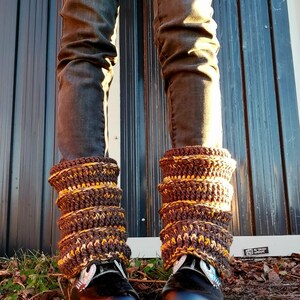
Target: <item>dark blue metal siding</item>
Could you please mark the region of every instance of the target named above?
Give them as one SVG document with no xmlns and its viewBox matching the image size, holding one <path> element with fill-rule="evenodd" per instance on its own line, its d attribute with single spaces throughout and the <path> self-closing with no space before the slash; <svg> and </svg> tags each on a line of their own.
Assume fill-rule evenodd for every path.
<svg viewBox="0 0 300 300">
<path fill-rule="evenodd" d="M 286 3 L 279 0 L 273 0 L 269 3 L 271 10 L 272 29 L 273 51 L 274 70 L 274 77 L 277 101 L 281 147 L 282 149 L 282 157 L 284 181 L 284 190 L 286 197 L 286 205 L 290 230 L 294 234 L 300 234 L 300 169 L 299 148 L 300 144 L 299 123 L 299 117 L 297 107 L 297 99 L 294 78 L 293 63 L 291 49 L 291 42 L 288 34 L 282 34 L 282 29 L 283 23 L 287 28 L 289 23 L 287 7 Z"/>
<path fill-rule="evenodd" d="M 5 125 L 1 127 L 1 138 L 6 137 L 1 144 L 1 177 L 3 176 L 1 191 L 1 246 L 1 251 L 10 253 L 20 248 L 43 249 L 48 250 L 53 242 L 52 233 L 52 225 L 54 220 L 52 192 L 47 183 L 48 172 L 55 158 L 54 144 L 55 140 L 54 126 L 55 90 L 56 32 L 56 1 L 27 0 L 29 1 L 0 1 L 1 22 L 6 22 L 0 26 L 1 35 L 3 35 L 0 49 L 1 53 L 1 83 L 3 87 L 0 91 L 7 90 L 5 94 L 1 92 L 1 120 Z"/>
<path fill-rule="evenodd" d="M 214 6 L 216 20 L 218 20 L 218 35 L 221 43 L 221 48 L 219 54 L 219 64 L 221 76 L 221 85 L 223 105 L 223 115 L 224 147 L 229 148 L 233 156 L 237 161 L 238 167 L 233 176 L 232 182 L 235 189 L 235 194 L 232 207 L 233 211 L 234 221 L 232 225 L 232 229 L 236 234 L 251 235 L 254 233 L 253 222 L 254 215 L 252 203 L 250 170 L 249 159 L 249 143 L 246 124 L 247 122 L 247 117 L 244 106 L 243 71 L 241 42 L 239 8 L 237 1 L 217 1 Z"/>
<path fill-rule="evenodd" d="M 9 219 L 10 175 L 10 167 L 11 145 L 12 131 L 13 115 L 14 93 L 15 61 L 17 22 L 17 17 L 18 5 L 17 1 L 0 1 L 0 38 L 1 42 L 0 69 L 0 134 L 0 217 L 0 244 L 1 252 L 4 250 L 7 243 L 7 232 Z"/>
<path fill-rule="evenodd" d="M 214 0 L 215 18 L 218 24 L 218 36 L 221 43 L 221 49 L 219 55 L 223 104 L 224 146 L 228 148 L 239 165 L 233 179 L 235 194 L 233 201 L 233 216 L 232 228 L 235 235 L 263 235 L 298 234 L 300 229 L 299 224 L 300 217 L 299 204 L 300 191 L 299 174 L 299 158 L 297 154 L 300 144 L 300 134 L 291 51 L 286 1 L 268 0 Z M 158 235 L 160 225 L 156 214 L 160 204 L 158 192 L 155 188 L 160 179 L 158 168 L 158 160 L 170 145 L 166 133 L 165 99 L 153 41 L 152 22 L 152 1 L 143 1 L 143 26 L 139 26 L 144 34 L 144 44 L 121 43 L 121 59 L 126 60 L 129 53 L 131 62 L 139 58 L 140 53 L 144 53 L 144 72 L 142 76 L 133 69 L 129 80 L 127 71 L 132 69 L 123 65 L 121 84 L 122 95 L 125 107 L 121 112 L 125 121 L 131 117 L 133 106 L 136 100 L 127 87 L 134 83 L 136 89 L 144 92 L 144 97 L 138 105 L 145 107 L 145 133 L 141 135 L 136 134 L 136 123 L 122 128 L 122 134 L 135 133 L 135 135 L 122 151 L 122 169 L 126 182 L 122 181 L 123 189 L 127 189 L 127 182 L 135 182 L 137 176 L 146 179 L 145 195 L 129 200 L 136 202 L 143 201 L 147 204 L 144 212 L 140 206 L 139 216 L 146 216 L 148 235 Z M 138 163 L 134 149 L 139 149 L 139 144 L 146 148 L 146 163 L 144 169 L 139 169 L 139 173 L 131 172 L 130 165 Z M 133 24 L 137 24 L 139 15 L 134 15 L 135 11 L 131 9 L 130 16 Z M 124 2 L 124 8 L 130 2 L 134 8 L 135 1 Z M 120 24 L 125 28 L 128 20 Z M 140 222 L 130 215 L 130 220 Z"/>
<path fill-rule="evenodd" d="M 145 221 L 147 212 L 146 199 L 146 193 L 147 187 L 146 183 L 147 177 L 145 172 L 146 166 L 146 146 L 144 137 L 145 133 L 144 104 L 143 100 L 144 96 L 143 85 L 143 68 L 144 64 L 143 59 L 143 31 L 141 25 L 143 22 L 143 16 L 142 12 L 143 1 L 129 0 L 127 1 L 120 1 L 121 9 L 120 18 L 122 24 L 120 30 L 121 41 L 120 58 L 120 65 L 121 71 L 128 76 L 122 76 L 121 101 L 121 166 L 121 178 L 123 193 L 123 205 L 127 208 L 126 213 L 128 221 L 128 232 L 133 236 L 147 236 L 147 230 Z"/>
<path fill-rule="evenodd" d="M 48 3 L 48 23 L 47 46 L 46 82 L 45 99 L 45 120 L 44 151 L 44 164 L 43 168 L 44 176 L 43 180 L 42 209 L 42 218 L 40 242 L 40 249 L 48 252 L 52 250 L 56 251 L 56 243 L 59 239 L 59 235 L 56 223 L 59 213 L 55 205 L 55 200 L 56 196 L 53 190 L 48 183 L 48 179 L 49 171 L 53 164 L 59 161 L 59 154 L 57 144 L 56 133 L 55 129 L 56 125 L 56 112 L 57 106 L 56 99 L 57 92 L 56 79 L 56 75 L 55 71 L 56 67 L 56 56 L 58 44 L 57 39 L 58 34 L 60 31 L 60 22 L 58 22 L 58 16 L 57 12 L 60 5 L 60 0 L 55 1 L 49 0 Z"/>
<path fill-rule="evenodd" d="M 268 1 L 241 1 L 239 8 L 241 20 L 241 47 L 243 55 L 244 96 L 246 104 L 245 107 L 248 122 L 247 126 L 249 141 L 249 155 L 251 167 L 252 196 L 255 218 L 255 230 L 257 234 L 265 235 L 272 234 L 284 234 L 288 232 L 287 223 L 287 217 L 285 207 L 285 196 L 283 188 L 283 174 L 280 142 L 279 138 L 278 117 L 276 102 L 276 92 L 275 88 L 271 38 L 270 32 L 271 28 L 268 6 Z"/>
<path fill-rule="evenodd" d="M 45 121 L 45 78 L 47 46 L 47 3 L 44 1 L 20 1 L 17 58 L 16 56 L 15 93 L 14 104 L 12 152 L 12 167 L 10 197 L 10 209 L 9 232 L 8 249 L 17 249 L 25 245 L 31 245 L 34 249 L 39 247 L 41 224 L 41 215 L 43 180 L 44 127 Z"/>
</svg>

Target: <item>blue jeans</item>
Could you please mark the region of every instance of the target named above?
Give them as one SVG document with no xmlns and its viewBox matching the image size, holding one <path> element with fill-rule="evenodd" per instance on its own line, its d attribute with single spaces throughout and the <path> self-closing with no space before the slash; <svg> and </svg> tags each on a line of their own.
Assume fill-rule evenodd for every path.
<svg viewBox="0 0 300 300">
<path fill-rule="evenodd" d="M 155 41 L 161 66 L 168 106 L 168 125 L 173 147 L 180 147 L 190 145 L 200 145 L 208 147 L 222 147 L 221 103 L 217 55 L 219 44 L 216 35 L 216 24 L 212 18 L 213 11 L 210 0 L 154 0 L 154 8 L 155 16 L 154 23 Z M 72 159 L 88 156 L 104 156 L 107 143 L 107 126 L 106 121 L 108 92 L 113 75 L 113 68 L 117 54 L 114 36 L 119 7 L 119 0 L 65 0 L 61 13 L 63 20 L 61 47 L 58 57 L 57 73 L 59 84 L 58 129 L 58 145 L 64 159 Z"/>
</svg>

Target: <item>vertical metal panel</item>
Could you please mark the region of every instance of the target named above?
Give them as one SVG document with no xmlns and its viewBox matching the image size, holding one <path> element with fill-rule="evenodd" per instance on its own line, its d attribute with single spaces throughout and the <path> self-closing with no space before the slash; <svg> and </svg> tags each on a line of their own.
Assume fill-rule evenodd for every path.
<svg viewBox="0 0 300 300">
<path fill-rule="evenodd" d="M 282 146 L 286 188 L 288 200 L 290 220 L 291 230 L 294 234 L 300 234 L 300 228 L 300 159 L 299 155 L 300 143 L 300 138 L 299 119 L 297 107 L 297 100 L 295 84 L 290 84 L 294 82 L 293 58 L 292 60 L 291 45 L 289 31 L 289 21 L 287 7 L 287 1 L 275 0 L 270 0 L 269 5 L 272 22 L 272 34 L 275 66 L 275 77 L 280 123 L 279 121 Z M 285 34 L 281 34 L 284 30 Z"/>
<path fill-rule="evenodd" d="M 161 202 L 157 187 L 158 184 L 161 180 L 161 172 L 159 166 L 159 160 L 163 155 L 166 150 L 172 148 L 167 126 L 167 109 L 163 83 L 160 76 L 161 70 L 156 55 L 157 55 L 155 46 L 154 48 L 153 23 L 153 1 L 146 1 L 144 4 L 144 15 L 146 16 L 144 24 L 144 55 L 146 58 L 144 65 L 145 83 L 145 118 L 146 125 L 145 129 L 146 145 L 147 194 L 147 231 L 149 236 L 158 236 L 161 228 L 158 211 L 161 206 Z"/>
<path fill-rule="evenodd" d="M 48 1 L 48 16 L 47 49 L 46 83 L 45 98 L 46 104 L 45 125 L 44 148 L 44 162 L 43 185 L 42 221 L 41 238 L 41 249 L 46 252 L 51 252 L 56 251 L 56 245 L 59 238 L 58 228 L 56 222 L 59 213 L 55 204 L 56 195 L 48 183 L 48 177 L 50 169 L 54 163 L 59 161 L 59 156 L 56 135 L 56 101 L 57 97 L 56 84 L 56 73 L 55 75 L 56 65 L 57 41 L 60 37 L 60 22 L 57 22 L 57 16 L 60 6 L 61 8 L 60 0 L 55 1 Z"/>
<path fill-rule="evenodd" d="M 7 224 L 9 220 L 8 214 L 9 208 L 10 167 L 12 120 L 14 97 L 14 78 L 16 42 L 17 26 L 18 1 L 14 0 L 15 1 L 0 1 L 0 38 L 1 42 L 0 51 L 0 92 L 1 90 L 0 97 L 0 252 L 5 252 L 7 244 Z"/>
<path fill-rule="evenodd" d="M 288 231 L 286 210 L 282 167 L 278 123 L 274 78 L 271 37 L 268 10 L 268 2 L 259 0 L 247 1 L 249 0 L 240 0 L 240 12 L 242 23 L 242 36 L 243 62 L 244 70 L 248 119 L 249 136 L 251 145 L 250 150 L 253 190 L 253 199 L 255 210 L 255 218 L 256 234 L 261 235 L 267 235 L 286 234 Z"/>
<path fill-rule="evenodd" d="M 120 52 L 121 86 L 121 184 L 123 191 L 123 205 L 126 209 L 128 222 L 128 231 L 131 236 L 146 236 L 146 230 L 146 171 L 145 156 L 146 158 L 145 146 L 143 84 L 143 37 L 140 27 L 143 22 L 141 13 L 138 13 L 143 3 L 140 1 L 127 0 L 129 1 L 120 1 L 121 8 L 120 21 L 120 37 L 121 35 Z"/>
<path fill-rule="evenodd" d="M 10 212 L 9 240 L 8 248 L 10 252 L 22 247 L 39 249 L 40 245 L 42 200 L 43 189 L 44 143 L 45 99 L 46 62 L 47 46 L 47 37 L 48 1 L 31 0 L 20 2 L 18 49 L 16 72 L 16 90 L 13 138 L 12 167 L 11 201 Z"/>
<path fill-rule="evenodd" d="M 57 95 L 58 89 L 57 85 L 58 83 L 55 74 L 55 81 L 52 86 L 49 86 L 49 89 L 55 90 L 55 97 L 51 98 L 54 107 L 49 106 L 55 111 L 54 122 L 54 127 L 49 127 L 49 133 L 50 131 L 53 139 L 53 155 L 52 160 L 49 165 L 49 170 L 47 170 L 47 178 L 51 167 L 55 164 L 60 161 L 61 157 L 58 147 L 57 135 L 56 128 L 56 115 L 58 103 L 58 99 Z M 51 199 L 50 201 L 52 206 L 51 217 L 52 222 L 47 226 L 51 226 L 51 238 L 52 244 L 50 245 L 52 250 L 57 249 L 57 244 L 61 237 L 57 224 L 57 221 L 60 215 L 60 213 L 57 207 L 55 202 L 57 195 L 55 191 L 51 188 Z M 60 48 L 61 36 L 62 21 L 59 14 L 60 14 L 61 8 L 63 4 L 63 0 L 57 0 L 56 3 L 56 44 L 53 40 L 48 47 L 55 48 L 55 53 L 52 54 L 54 68 L 53 73 L 54 71 L 56 75 L 56 60 L 57 54 Z"/>
<path fill-rule="evenodd" d="M 230 150 L 231 154 L 237 161 L 237 169 L 233 176 L 232 182 L 234 186 L 235 192 L 232 205 L 233 217 L 232 231 L 234 235 L 252 235 L 254 231 L 253 225 L 253 209 L 251 199 L 251 174 L 249 168 L 248 152 L 249 144 L 246 133 L 246 125 L 243 95 L 242 56 L 240 49 L 240 35 L 238 7 L 236 0 L 222 1 L 213 1 L 215 14 L 214 17 L 218 25 L 217 35 L 219 39 L 221 47 L 218 55 L 220 72 L 220 80 L 222 95 L 222 110 L 224 142 L 224 147 Z"/>
</svg>

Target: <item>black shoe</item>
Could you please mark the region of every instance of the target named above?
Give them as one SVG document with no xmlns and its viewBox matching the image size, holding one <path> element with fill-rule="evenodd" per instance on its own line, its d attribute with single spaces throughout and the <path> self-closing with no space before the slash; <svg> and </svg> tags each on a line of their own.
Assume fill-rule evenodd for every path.
<svg viewBox="0 0 300 300">
<path fill-rule="evenodd" d="M 168 280 L 162 291 L 162 299 L 165 300 L 224 300 L 221 288 L 221 283 L 214 268 L 198 258 L 190 255 L 187 256 L 183 256 L 178 262 L 178 269 L 174 267 L 175 271 Z"/>
<path fill-rule="evenodd" d="M 94 299 L 103 300 L 107 299 L 112 300 L 140 300 L 138 295 L 130 284 L 124 271 L 121 264 L 116 261 L 112 262 L 93 262 L 85 269 L 81 273 L 79 279 L 77 279 L 72 288 L 70 295 L 70 300 L 88 300 Z"/>
</svg>

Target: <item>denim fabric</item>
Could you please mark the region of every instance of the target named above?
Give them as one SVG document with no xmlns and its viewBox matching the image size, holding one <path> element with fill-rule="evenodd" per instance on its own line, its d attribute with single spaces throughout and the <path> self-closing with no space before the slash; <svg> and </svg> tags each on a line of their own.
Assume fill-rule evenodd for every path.
<svg viewBox="0 0 300 300">
<path fill-rule="evenodd" d="M 212 18 L 213 11 L 209 0 L 154 0 L 155 20 L 154 19 L 155 38 L 164 81 L 168 104 L 169 128 L 173 147 L 179 147 L 189 145 L 197 145 L 217 147 L 222 145 L 221 104 L 218 63 L 216 56 L 219 48 L 219 44 L 216 38 L 216 24 Z M 115 25 L 118 12 L 118 1 L 110 0 L 65 0 L 61 13 L 63 20 L 63 26 L 61 48 L 58 57 L 57 72 L 59 83 L 58 131 L 58 142 L 60 151 L 65 159 L 72 159 L 85 156 L 104 156 L 106 152 L 107 136 L 106 116 L 108 91 L 112 78 L 112 69 L 117 55 L 114 40 Z"/>
<path fill-rule="evenodd" d="M 107 131 L 106 117 L 107 113 L 107 100 L 109 88 L 112 78 L 113 72 L 112 68 L 116 61 L 117 54 L 115 44 L 115 28 L 118 11 L 118 1 L 112 0 L 65 0 L 61 13 L 63 21 L 61 47 L 58 57 L 57 75 L 59 83 L 58 104 L 58 146 L 64 159 L 72 159 L 89 156 L 104 156 L 106 151 Z"/>
<path fill-rule="evenodd" d="M 169 129 L 173 147 L 179 147 L 191 145 L 199 145 L 207 147 L 221 147 L 222 141 L 221 100 L 220 92 L 217 53 L 219 49 L 219 43 L 216 37 L 216 22 L 212 19 L 213 11 L 210 0 L 154 0 L 155 20 L 154 19 L 155 40 L 162 69 L 162 75 L 164 79 L 168 105 L 168 115 Z"/>
</svg>

